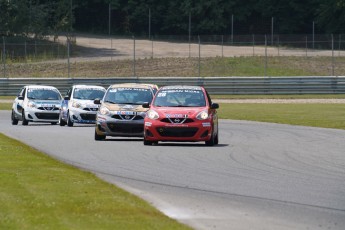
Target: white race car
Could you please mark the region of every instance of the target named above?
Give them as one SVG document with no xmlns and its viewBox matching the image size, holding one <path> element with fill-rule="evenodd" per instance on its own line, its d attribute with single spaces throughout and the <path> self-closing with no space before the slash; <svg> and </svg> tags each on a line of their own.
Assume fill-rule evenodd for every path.
<svg viewBox="0 0 345 230">
<path fill-rule="evenodd" d="M 90 124 L 95 123 L 96 118 L 96 114 L 98 110 L 99 105 L 95 105 L 94 102 L 95 99 L 102 99 L 106 91 L 104 87 L 91 85 L 74 85 L 67 91 L 66 95 L 61 103 L 59 121 L 60 126 L 65 126 L 66 124 L 71 127 L 75 123 L 79 123 Z"/>
<path fill-rule="evenodd" d="M 47 122 L 53 124 L 57 124 L 59 117 L 59 111 L 62 98 L 60 93 L 58 89 L 54 87 L 50 86 L 36 85 L 28 85 L 21 88 L 18 94 L 13 103 L 12 108 L 11 120 L 13 125 L 17 125 L 19 120 L 22 121 L 22 125 L 28 125 L 29 122 Z"/>
</svg>

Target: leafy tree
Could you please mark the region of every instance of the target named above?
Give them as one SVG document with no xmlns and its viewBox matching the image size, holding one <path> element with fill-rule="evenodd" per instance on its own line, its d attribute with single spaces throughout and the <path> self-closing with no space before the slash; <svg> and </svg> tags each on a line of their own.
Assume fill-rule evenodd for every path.
<svg viewBox="0 0 345 230">
<path fill-rule="evenodd" d="M 345 19 L 345 0 L 322 0 L 319 7 L 317 11 L 318 20 L 317 20 L 319 27 L 320 27 L 324 28 L 325 32 L 330 33 L 345 33 L 345 27 L 344 29 Z"/>
</svg>

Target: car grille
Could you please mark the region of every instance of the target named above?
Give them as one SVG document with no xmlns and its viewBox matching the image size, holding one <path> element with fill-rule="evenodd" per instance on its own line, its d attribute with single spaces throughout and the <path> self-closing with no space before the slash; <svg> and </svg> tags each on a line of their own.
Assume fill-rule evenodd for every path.
<svg viewBox="0 0 345 230">
<path fill-rule="evenodd" d="M 85 108 L 82 110 L 89 111 L 98 111 L 98 108 Z"/>
<path fill-rule="evenodd" d="M 107 125 L 109 129 L 113 132 L 120 133 L 143 133 L 144 129 L 144 128 L 143 124 L 124 124 L 112 123 L 108 123 Z"/>
<path fill-rule="evenodd" d="M 39 119 L 55 120 L 58 120 L 59 118 L 59 114 L 57 113 L 35 113 L 36 117 Z"/>
<path fill-rule="evenodd" d="M 189 118 L 169 118 L 171 119 L 167 118 L 164 118 L 160 120 L 162 121 L 160 122 L 169 123 L 182 124 L 194 122 L 194 120 Z"/>
<path fill-rule="evenodd" d="M 120 120 L 142 120 L 145 119 L 141 116 L 137 115 L 121 115 L 115 114 L 117 115 L 113 115 L 112 118 Z"/>
<path fill-rule="evenodd" d="M 96 120 L 96 114 L 80 114 L 80 117 L 84 120 Z"/>
<path fill-rule="evenodd" d="M 55 111 L 60 109 L 57 107 L 38 107 L 37 109 L 41 110 L 54 111 Z"/>
<path fill-rule="evenodd" d="M 161 136 L 166 137 L 192 137 L 197 133 L 198 129 L 197 127 L 159 127 L 155 129 Z"/>
</svg>

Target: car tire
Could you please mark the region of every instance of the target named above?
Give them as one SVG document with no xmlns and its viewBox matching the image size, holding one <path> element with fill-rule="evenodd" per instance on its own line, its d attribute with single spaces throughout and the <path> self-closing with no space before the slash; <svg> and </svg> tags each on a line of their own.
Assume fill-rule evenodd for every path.
<svg viewBox="0 0 345 230">
<path fill-rule="evenodd" d="M 216 141 L 216 137 L 217 138 L 213 133 L 209 141 L 205 141 L 205 144 L 208 146 L 214 146 Z"/>
<path fill-rule="evenodd" d="M 94 139 L 97 141 L 105 140 L 106 138 L 106 136 L 105 135 L 101 135 L 97 134 L 97 133 L 95 130 Z"/>
<path fill-rule="evenodd" d="M 16 119 L 14 112 L 14 110 L 12 110 L 11 117 L 11 124 L 13 125 L 17 125 L 18 123 L 18 119 Z"/>
<path fill-rule="evenodd" d="M 26 126 L 26 124 L 27 126 L 29 122 L 25 117 L 25 112 L 23 109 L 22 116 L 22 125 Z"/>
<path fill-rule="evenodd" d="M 218 132 L 215 138 L 214 144 L 217 145 L 218 145 L 219 141 L 219 139 L 218 134 L 219 136 Z"/>
<path fill-rule="evenodd" d="M 67 126 L 72 127 L 73 126 L 73 122 L 70 117 L 69 112 L 67 114 Z"/>
<path fill-rule="evenodd" d="M 146 140 L 144 136 L 143 144 L 146 145 L 153 145 L 153 142 L 151 141 Z M 158 142 L 157 141 L 157 143 L 158 143 Z"/>
<path fill-rule="evenodd" d="M 59 125 L 61 126 L 65 126 L 66 124 L 66 122 L 62 119 L 61 112 L 59 115 Z"/>
</svg>

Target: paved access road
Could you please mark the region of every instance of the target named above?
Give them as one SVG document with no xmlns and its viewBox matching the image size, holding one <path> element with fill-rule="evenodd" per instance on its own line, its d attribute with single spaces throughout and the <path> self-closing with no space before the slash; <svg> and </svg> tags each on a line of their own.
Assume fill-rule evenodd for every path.
<svg viewBox="0 0 345 230">
<path fill-rule="evenodd" d="M 99 177 L 123 187 L 147 200 L 166 214 L 198 229 L 339 229 L 345 230 L 345 130 L 314 128 L 253 122 L 224 120 L 220 121 L 220 145 L 215 147 L 207 147 L 202 144 L 185 143 L 181 144 L 163 143 L 157 146 L 144 146 L 141 138 L 114 138 L 99 143 L 93 140 L 94 126 L 64 127 L 31 123 L 25 127 L 20 124 L 16 126 L 10 125 L 10 111 L 0 111 L 0 132 L 24 142 L 64 162 L 95 172 Z"/>
</svg>

